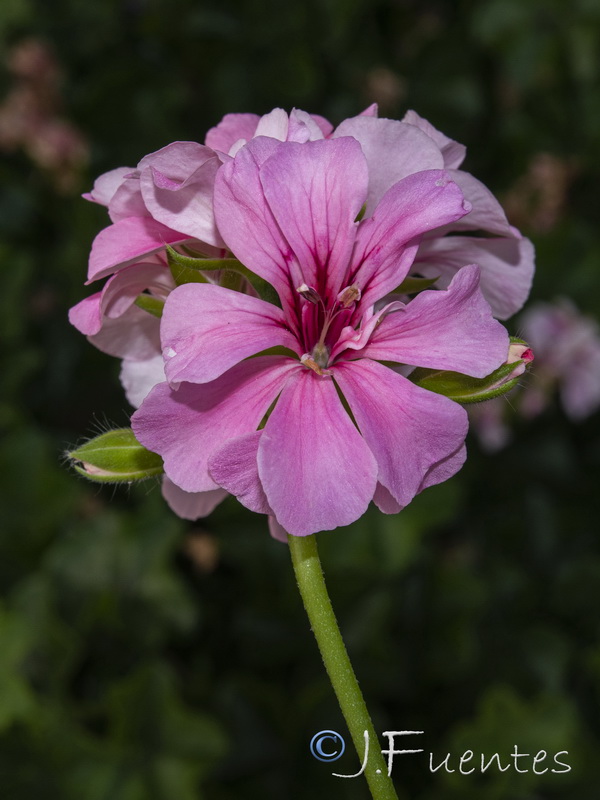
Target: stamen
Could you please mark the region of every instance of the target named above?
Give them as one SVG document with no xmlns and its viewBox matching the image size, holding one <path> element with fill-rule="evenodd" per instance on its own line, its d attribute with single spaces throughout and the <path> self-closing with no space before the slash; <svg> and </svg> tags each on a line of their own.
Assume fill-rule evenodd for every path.
<svg viewBox="0 0 600 800">
<path fill-rule="evenodd" d="M 296 290 L 301 296 L 308 301 L 314 304 L 318 304 L 322 302 L 321 298 L 314 288 L 308 286 L 307 284 L 303 283 Z"/>
<path fill-rule="evenodd" d="M 355 285 L 351 285 L 342 290 L 337 296 L 337 300 L 345 310 L 360 300 L 361 294 L 361 290 Z"/>
</svg>

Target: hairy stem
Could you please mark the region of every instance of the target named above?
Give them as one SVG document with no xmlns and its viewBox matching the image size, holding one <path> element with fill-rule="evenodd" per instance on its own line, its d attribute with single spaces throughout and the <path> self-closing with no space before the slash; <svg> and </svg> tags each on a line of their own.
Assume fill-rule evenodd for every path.
<svg viewBox="0 0 600 800">
<path fill-rule="evenodd" d="M 317 548 L 316 535 L 301 537 L 288 535 L 288 540 L 294 569 L 301 596 L 325 666 L 360 760 L 364 759 L 365 747 L 365 730 L 368 734 L 369 748 L 367 763 L 364 773 L 374 800 L 398 800 L 391 778 L 387 775 L 387 766 L 381 753 L 379 742 L 345 647 L 327 591 Z"/>
</svg>

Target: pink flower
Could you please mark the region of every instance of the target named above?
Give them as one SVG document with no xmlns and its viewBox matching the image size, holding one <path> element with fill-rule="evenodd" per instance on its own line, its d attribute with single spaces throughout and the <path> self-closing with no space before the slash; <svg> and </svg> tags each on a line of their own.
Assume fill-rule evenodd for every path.
<svg viewBox="0 0 600 800">
<path fill-rule="evenodd" d="M 462 219 L 472 208 L 446 171 L 433 169 L 407 175 L 387 189 L 360 223 L 355 222 L 370 192 L 368 161 L 355 137 L 343 137 L 299 143 L 256 137 L 217 172 L 213 202 L 219 230 L 227 246 L 244 265 L 276 287 L 282 307 L 214 285 L 189 283 L 169 293 L 160 329 L 168 383 L 157 384 L 131 419 L 136 436 L 146 447 L 162 455 L 168 478 L 186 493 L 228 489 L 252 510 L 274 516 L 274 528 L 299 536 L 348 524 L 361 516 L 372 499 L 387 514 L 400 510 L 423 488 L 451 477 L 463 464 L 467 421 L 465 409 L 442 396 L 421 389 L 381 361 L 486 376 L 505 361 L 509 339 L 479 291 L 479 268 L 472 266 L 459 270 L 446 291 L 424 291 L 407 305 L 396 301 L 379 308 L 375 305 L 400 285 L 411 267 L 423 234 Z M 261 354 L 272 347 L 285 348 L 282 355 Z"/>
</svg>

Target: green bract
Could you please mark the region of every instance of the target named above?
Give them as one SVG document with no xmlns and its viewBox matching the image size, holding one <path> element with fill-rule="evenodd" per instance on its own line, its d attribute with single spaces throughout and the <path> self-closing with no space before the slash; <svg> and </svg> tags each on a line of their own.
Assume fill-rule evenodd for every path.
<svg viewBox="0 0 600 800">
<path fill-rule="evenodd" d="M 489 375 L 481 379 L 471 377 L 460 373 L 449 371 L 439 371 L 420 368 L 414 370 L 409 377 L 414 383 L 423 388 L 442 395 L 462 404 L 469 404 L 481 402 L 506 394 L 517 385 L 525 370 L 528 362 L 521 360 L 505 364 Z"/>
<path fill-rule="evenodd" d="M 269 283 L 251 271 L 235 258 L 209 259 L 183 255 L 167 244 L 166 248 L 168 261 L 174 280 L 177 285 L 194 282 L 209 282 L 207 278 L 203 273 L 217 270 L 221 272 L 219 284 L 235 290 L 241 290 L 241 277 L 245 278 L 253 287 L 262 299 L 276 305 L 281 305 L 277 293 Z"/>
<path fill-rule="evenodd" d="M 85 477 L 96 482 L 113 483 L 139 481 L 163 473 L 163 459 L 157 454 L 149 451 L 138 442 L 130 428 L 109 431 L 90 440 L 76 449 L 67 453 L 68 458 L 72 461 L 74 469 Z"/>
</svg>

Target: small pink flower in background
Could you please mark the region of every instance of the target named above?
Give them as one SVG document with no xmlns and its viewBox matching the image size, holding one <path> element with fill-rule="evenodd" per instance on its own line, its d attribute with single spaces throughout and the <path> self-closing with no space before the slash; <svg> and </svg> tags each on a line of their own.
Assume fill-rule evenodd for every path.
<svg viewBox="0 0 600 800">
<path fill-rule="evenodd" d="M 595 321 L 582 315 L 571 301 L 563 298 L 553 303 L 537 303 L 521 316 L 520 330 L 535 354 L 535 362 L 524 383 L 510 398 L 510 405 L 504 397 L 470 408 L 470 419 L 484 449 L 494 452 L 507 445 L 512 437 L 510 423 L 511 411 L 527 419 L 537 416 L 548 407 L 556 390 L 558 390 L 562 408 L 572 421 L 582 421 L 600 408 L 600 328 Z"/>
<path fill-rule="evenodd" d="M 562 407 L 569 418 L 575 421 L 584 419 L 600 407 L 600 328 L 594 320 L 581 314 L 570 300 L 562 299 L 553 304 L 540 303 L 531 307 L 521 318 L 523 333 L 536 352 L 537 366 L 530 385 L 523 394 L 520 409 L 524 416 L 532 417 L 541 412 L 550 401 L 550 392 L 554 387 L 558 387 Z"/>
<path fill-rule="evenodd" d="M 88 145 L 83 135 L 74 124 L 64 117 L 60 90 L 61 74 L 58 62 L 47 44 L 36 38 L 28 38 L 15 45 L 8 53 L 6 59 L 7 66 L 14 76 L 14 84 L 0 105 L 0 150 L 11 152 L 21 148 L 35 164 L 50 175 L 56 190 L 66 193 L 73 191 L 88 160 Z"/>
<path fill-rule="evenodd" d="M 421 489 L 450 477 L 463 465 L 467 412 L 456 403 L 418 387 L 380 361 L 458 371 L 483 378 L 505 361 L 509 338 L 478 290 L 479 270 L 475 265 L 459 271 L 446 291 L 424 291 L 407 305 L 392 301 L 376 312 L 373 306 L 401 284 L 411 266 L 423 234 L 462 219 L 472 208 L 446 171 L 434 169 L 408 175 L 391 186 L 359 224 L 355 221 L 370 192 L 368 161 L 358 141 L 350 136 L 301 144 L 259 137 L 244 147 L 218 172 L 213 199 L 218 227 L 228 247 L 241 262 L 276 287 L 283 308 L 215 285 L 190 284 L 179 287 L 166 300 L 161 332 L 167 382 L 155 386 L 131 420 L 141 444 L 163 456 L 167 477 L 187 493 L 227 489 L 252 510 L 273 516 L 280 527 L 297 536 L 348 524 L 362 515 L 371 500 L 389 514 L 402 509 Z M 290 356 L 256 355 L 273 347 L 285 347 Z"/>
</svg>

